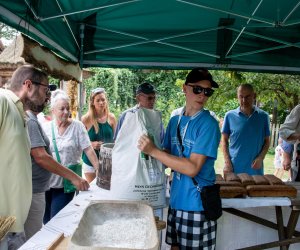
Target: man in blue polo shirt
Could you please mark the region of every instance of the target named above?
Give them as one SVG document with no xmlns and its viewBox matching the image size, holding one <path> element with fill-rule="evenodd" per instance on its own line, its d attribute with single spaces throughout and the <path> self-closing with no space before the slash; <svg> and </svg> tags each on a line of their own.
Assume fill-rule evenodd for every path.
<svg viewBox="0 0 300 250">
<path fill-rule="evenodd" d="M 254 103 L 256 95 L 252 85 L 248 84 L 243 84 L 237 88 L 237 97 L 240 105 L 237 109 L 229 111 L 225 115 L 222 131 L 222 148 L 225 162 L 224 169 L 224 173 L 230 172 L 239 173 L 247 173 L 251 175 L 264 175 L 263 166 L 263 161 L 269 147 L 270 141 L 270 127 L 269 114 L 255 106 Z"/>
<path fill-rule="evenodd" d="M 197 189 L 193 181 L 193 177 L 200 187 L 212 185 L 215 181 L 215 176 L 214 163 L 217 157 L 218 146 L 220 139 L 220 134 L 218 122 L 211 116 L 209 111 L 204 109 L 204 107 L 209 98 L 214 92 L 213 88 L 218 88 L 218 84 L 213 80 L 212 76 L 207 69 L 199 68 L 195 68 L 187 75 L 183 90 L 186 97 L 186 104 L 180 113 L 175 115 L 170 120 L 166 132 L 163 145 L 164 151 L 157 148 L 151 141 L 148 136 L 143 135 L 138 142 L 138 148 L 147 154 L 157 159 L 174 171 L 170 195 L 170 204 L 168 215 L 166 239 L 166 243 L 170 245 L 172 250 L 181 250 L 188 249 L 192 250 L 207 249 L 215 249 L 217 221 L 209 220 L 205 218 L 200 193 Z"/>
</svg>

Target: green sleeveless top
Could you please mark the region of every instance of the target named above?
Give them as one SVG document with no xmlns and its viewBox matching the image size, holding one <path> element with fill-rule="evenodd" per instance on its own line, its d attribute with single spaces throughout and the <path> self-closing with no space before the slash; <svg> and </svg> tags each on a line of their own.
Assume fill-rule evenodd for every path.
<svg viewBox="0 0 300 250">
<path fill-rule="evenodd" d="M 113 129 L 107 121 L 104 123 L 98 123 L 98 127 L 99 127 L 98 133 L 97 134 L 93 125 L 89 130 L 88 133 L 90 141 L 101 141 L 105 143 L 112 143 L 113 141 Z M 93 166 L 92 165 L 85 153 L 83 151 L 82 158 L 83 162 L 88 165 L 91 166 Z M 99 150 L 95 150 L 97 156 L 99 159 Z"/>
</svg>

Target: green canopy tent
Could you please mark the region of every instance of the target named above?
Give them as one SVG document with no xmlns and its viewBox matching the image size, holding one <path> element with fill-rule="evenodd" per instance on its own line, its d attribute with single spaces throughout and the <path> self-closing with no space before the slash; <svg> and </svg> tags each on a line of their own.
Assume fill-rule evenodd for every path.
<svg viewBox="0 0 300 250">
<path fill-rule="evenodd" d="M 85 1 L 71 0 L 58 0 L 54 1 L 40 0 L 0 0 L 0 21 L 13 27 L 36 40 L 68 61 L 80 62 L 81 67 L 99 66 L 108 67 L 119 67 L 187 69 L 197 66 L 202 66 L 214 69 L 231 69 L 264 72 L 271 72 L 296 73 L 300 71 L 300 1 L 294 0 L 193 0 L 92 0 Z"/>
</svg>

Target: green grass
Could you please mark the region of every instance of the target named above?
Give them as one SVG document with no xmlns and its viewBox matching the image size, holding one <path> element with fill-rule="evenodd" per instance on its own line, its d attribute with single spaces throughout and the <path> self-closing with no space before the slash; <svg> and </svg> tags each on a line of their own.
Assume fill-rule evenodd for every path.
<svg viewBox="0 0 300 250">
<path fill-rule="evenodd" d="M 274 174 L 275 169 L 274 164 L 274 154 L 268 153 L 265 158 L 264 161 L 264 173 L 267 174 Z M 218 153 L 218 157 L 215 163 L 215 170 L 217 174 L 223 174 L 224 158 L 221 148 L 219 148 Z M 289 176 L 287 171 L 285 171 L 283 176 L 282 178 L 283 180 L 287 180 Z"/>
</svg>

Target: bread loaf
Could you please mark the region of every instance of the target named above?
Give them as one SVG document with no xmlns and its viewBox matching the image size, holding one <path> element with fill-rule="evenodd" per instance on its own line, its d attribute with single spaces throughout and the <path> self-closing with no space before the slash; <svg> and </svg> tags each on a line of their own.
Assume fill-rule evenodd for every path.
<svg viewBox="0 0 300 250">
<path fill-rule="evenodd" d="M 216 181 L 224 181 L 224 179 L 221 174 L 216 174 Z"/>
<path fill-rule="evenodd" d="M 237 175 L 241 182 L 243 186 L 252 185 L 256 184 L 255 183 L 252 177 L 253 176 L 248 175 L 250 174 L 244 173 L 241 173 L 237 174 Z"/>
<path fill-rule="evenodd" d="M 297 189 L 292 186 L 286 185 L 250 185 L 246 187 L 248 195 L 248 196 L 253 197 L 286 197 L 295 198 L 297 195 Z"/>
<path fill-rule="evenodd" d="M 271 174 L 267 174 L 263 176 L 269 181 L 270 185 L 284 185 L 283 181 L 277 177 Z"/>
<path fill-rule="evenodd" d="M 252 177 L 256 185 L 270 185 L 269 181 L 263 176 L 261 175 L 253 175 Z"/>
<path fill-rule="evenodd" d="M 216 181 L 216 184 L 219 184 L 221 186 L 233 186 L 242 187 L 242 184 L 240 182 L 234 181 L 228 181 L 228 182 L 224 180 L 222 181 Z"/>
<path fill-rule="evenodd" d="M 220 194 L 221 198 L 240 198 L 244 197 L 247 193 L 246 189 L 244 187 L 232 186 L 221 186 L 220 189 Z"/>
<path fill-rule="evenodd" d="M 230 173 L 226 173 L 224 176 L 224 177 L 227 182 L 230 181 L 236 181 L 240 182 L 240 180 L 236 174 L 232 172 Z"/>
</svg>

